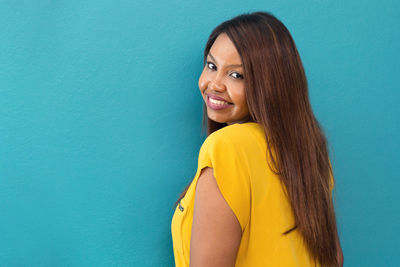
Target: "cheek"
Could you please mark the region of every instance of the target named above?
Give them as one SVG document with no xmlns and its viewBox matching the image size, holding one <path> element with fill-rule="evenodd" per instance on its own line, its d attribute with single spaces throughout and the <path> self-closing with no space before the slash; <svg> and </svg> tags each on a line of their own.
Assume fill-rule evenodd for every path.
<svg viewBox="0 0 400 267">
<path fill-rule="evenodd" d="M 200 76 L 199 78 L 198 85 L 199 89 L 202 91 L 204 91 L 207 87 L 207 82 L 206 75 L 204 75 L 204 71 Z"/>
<path fill-rule="evenodd" d="M 247 105 L 245 92 L 244 88 L 240 87 L 241 88 L 236 88 L 236 90 L 233 90 L 232 96 L 231 97 L 237 105 L 243 106 Z"/>
</svg>

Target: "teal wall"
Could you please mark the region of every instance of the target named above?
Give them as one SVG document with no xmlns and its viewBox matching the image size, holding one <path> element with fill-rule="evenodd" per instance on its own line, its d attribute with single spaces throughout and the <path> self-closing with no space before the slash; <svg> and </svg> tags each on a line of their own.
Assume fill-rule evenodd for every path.
<svg viewBox="0 0 400 267">
<path fill-rule="evenodd" d="M 261 1 L 102 1 L 22 1 L 0 0 L 0 266 L 174 266 L 170 226 L 174 202 L 183 188 L 195 174 L 198 150 L 205 137 L 201 133 L 202 102 L 197 87 L 197 80 L 201 70 L 203 48 L 209 33 L 220 22 L 242 12 L 259 10 L 270 11 L 285 23 L 293 35 L 303 60 L 310 84 L 310 96 L 315 113 L 325 130 L 330 143 L 331 157 L 337 181 L 337 214 L 346 266 L 400 266 L 400 228 L 399 163 L 400 37 L 400 1 L 341 1 L 325 0 L 283 1 L 279 0 Z"/>
</svg>

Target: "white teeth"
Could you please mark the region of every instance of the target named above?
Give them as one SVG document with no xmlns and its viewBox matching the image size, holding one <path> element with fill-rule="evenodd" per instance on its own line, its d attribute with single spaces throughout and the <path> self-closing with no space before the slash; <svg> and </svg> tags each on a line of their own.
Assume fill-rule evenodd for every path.
<svg viewBox="0 0 400 267">
<path fill-rule="evenodd" d="M 209 98 L 210 102 L 214 104 L 221 105 L 228 104 L 228 102 L 216 100 L 211 98 L 210 96 Z"/>
</svg>

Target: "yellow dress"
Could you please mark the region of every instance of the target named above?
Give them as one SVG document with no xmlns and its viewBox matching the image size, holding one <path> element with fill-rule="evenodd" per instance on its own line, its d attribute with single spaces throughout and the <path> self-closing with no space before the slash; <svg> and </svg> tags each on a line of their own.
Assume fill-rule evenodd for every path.
<svg viewBox="0 0 400 267">
<path fill-rule="evenodd" d="M 267 150 L 266 139 L 261 125 L 254 122 L 245 122 L 247 123 L 229 125 L 209 135 L 201 146 L 198 159 L 198 166 L 196 174 L 185 196 L 175 210 L 171 224 L 174 255 L 176 267 L 189 267 L 191 233 L 196 184 L 201 170 L 205 167 L 212 167 L 219 188 L 224 198 L 231 208 L 238 219 L 242 229 L 242 237 L 236 260 L 235 267 L 262 267 L 297 266 L 301 267 L 314 266 L 314 262 L 310 259 L 309 254 L 302 242 L 302 238 L 297 229 L 286 235 L 281 235 L 295 225 L 290 203 L 284 193 L 279 177 L 272 172 L 267 162 Z"/>
</svg>

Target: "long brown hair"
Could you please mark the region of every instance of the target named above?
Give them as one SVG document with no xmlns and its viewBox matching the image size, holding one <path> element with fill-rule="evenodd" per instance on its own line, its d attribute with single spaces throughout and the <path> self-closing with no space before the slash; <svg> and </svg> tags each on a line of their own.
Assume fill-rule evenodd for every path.
<svg viewBox="0 0 400 267">
<path fill-rule="evenodd" d="M 222 23 L 213 30 L 206 44 L 204 52 L 204 65 L 210 49 L 219 34 L 226 33 L 234 44 L 241 57 L 245 79 L 246 97 L 249 110 L 250 120 L 262 125 L 266 137 L 269 156 L 272 160 L 271 169 L 279 176 L 291 205 L 296 223 L 295 227 L 282 234 L 286 234 L 297 228 L 300 232 L 313 259 L 323 266 L 338 266 L 337 225 L 330 187 L 330 180 L 333 176 L 328 153 L 327 140 L 321 126 L 314 115 L 309 100 L 307 79 L 299 54 L 290 33 L 283 23 L 271 14 L 266 12 L 256 12 L 240 15 Z M 218 123 L 208 118 L 205 103 L 203 109 L 203 129 L 207 126 L 207 136 L 213 132 L 226 126 L 226 123 Z M 182 193 L 176 203 L 186 194 L 189 184 Z"/>
</svg>

